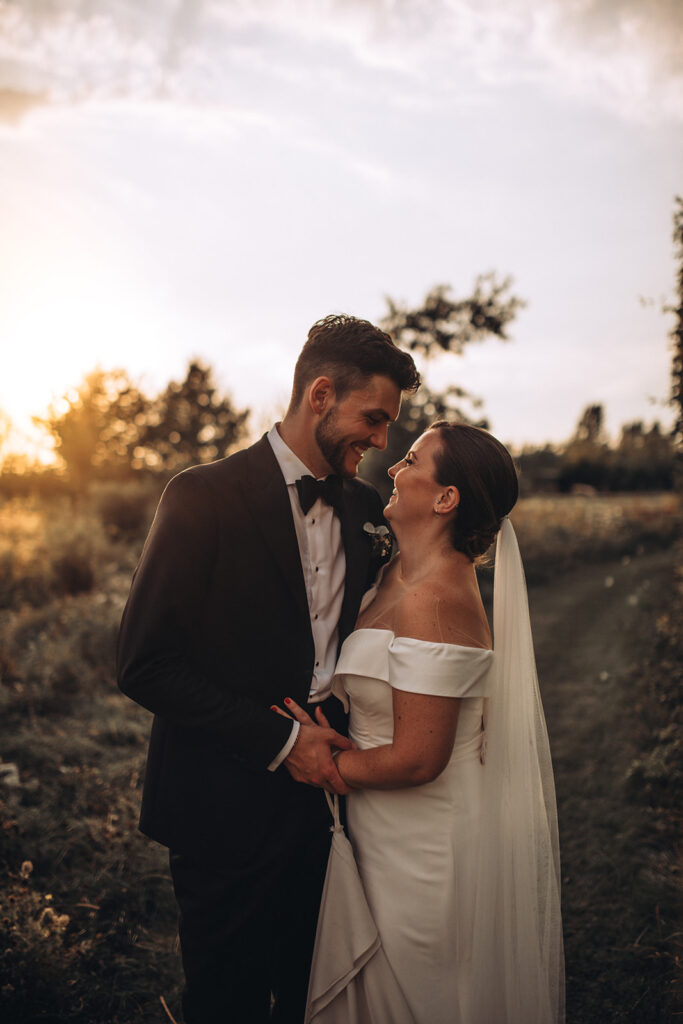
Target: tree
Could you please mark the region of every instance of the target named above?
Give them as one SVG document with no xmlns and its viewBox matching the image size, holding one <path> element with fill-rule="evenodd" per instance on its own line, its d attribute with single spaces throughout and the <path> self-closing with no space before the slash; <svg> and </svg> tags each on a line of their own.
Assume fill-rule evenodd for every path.
<svg viewBox="0 0 683 1024">
<path fill-rule="evenodd" d="M 606 486 L 607 468 L 609 449 L 604 438 L 604 410 L 602 404 L 592 404 L 585 407 L 580 416 L 573 435 L 562 452 L 562 466 L 558 481 L 560 490 L 566 491 L 577 485 L 588 485 L 597 489 Z"/>
<path fill-rule="evenodd" d="M 171 382 L 155 399 L 146 397 L 123 370 L 105 371 L 98 369 L 85 376 L 81 384 L 49 408 L 48 416 L 34 420 L 53 436 L 56 452 L 77 490 L 85 489 L 94 477 L 126 476 L 143 470 L 173 472 L 194 463 L 208 461 L 221 455 L 242 436 L 249 410 L 237 411 L 228 398 L 217 396 L 210 369 L 192 361 L 183 382 Z"/>
<path fill-rule="evenodd" d="M 601 491 L 667 490 L 672 487 L 673 452 L 670 438 L 663 434 L 659 423 L 655 422 L 647 429 L 641 421 L 623 425 L 617 446 L 610 447 L 603 436 L 604 411 L 601 404 L 587 406 L 582 412 L 573 436 L 561 454 L 558 484 L 560 490 L 567 491 L 579 485 L 589 485 Z"/>
<path fill-rule="evenodd" d="M 611 490 L 663 490 L 672 488 L 673 480 L 674 451 L 671 438 L 662 432 L 659 422 L 655 421 L 648 430 L 640 420 L 622 426 L 619 443 L 612 453 L 609 466 L 609 486 Z"/>
<path fill-rule="evenodd" d="M 584 445 L 591 446 L 600 446 L 603 438 L 604 418 L 604 410 L 602 404 L 593 404 L 585 407 L 578 421 L 574 437 L 571 443 L 580 446 Z"/>
<path fill-rule="evenodd" d="M 510 340 L 506 329 L 526 302 L 509 292 L 513 281 L 508 277 L 499 282 L 493 272 L 477 277 L 471 296 L 461 299 L 452 298 L 450 286 L 438 285 L 430 290 L 419 307 L 410 310 L 387 297 L 388 311 L 381 321 L 382 328 L 391 334 L 396 344 L 427 361 L 445 353 L 461 355 L 468 344 L 482 341 L 491 336 L 503 341 Z M 391 489 L 386 470 L 406 453 L 415 439 L 436 419 L 445 418 L 473 423 L 487 428 L 487 421 L 471 414 L 482 407 L 482 400 L 458 386 L 453 385 L 438 393 L 423 383 L 418 392 L 403 401 L 399 418 L 389 433 L 387 448 L 381 452 L 374 449 L 365 456 L 362 465 L 362 475 L 376 486 L 382 496 L 387 498 Z"/>
<path fill-rule="evenodd" d="M 520 492 L 522 496 L 545 492 L 552 492 L 557 491 L 561 457 L 557 446 L 547 443 L 540 447 L 529 445 L 524 446 L 514 459 L 519 472 Z"/>
<path fill-rule="evenodd" d="M 398 345 L 430 358 L 440 352 L 449 352 L 460 355 L 468 343 L 484 341 L 491 335 L 503 341 L 508 341 L 507 327 L 525 305 L 524 301 L 508 293 L 513 281 L 509 276 L 499 282 L 493 272 L 477 276 L 471 297 L 457 300 L 450 297 L 451 286 L 439 285 L 430 290 L 421 306 L 414 310 L 406 309 L 387 297 L 388 311 L 382 322 L 382 327 L 390 333 Z"/>
<path fill-rule="evenodd" d="M 249 410 L 236 411 L 229 398 L 217 396 L 211 368 L 194 361 L 189 364 L 185 379 L 180 382 L 170 382 L 162 393 L 148 405 L 144 425 L 134 452 L 136 466 L 146 466 L 155 470 L 176 471 L 192 464 L 208 462 L 224 454 L 244 433 Z"/>
<path fill-rule="evenodd" d="M 77 489 L 84 489 L 94 475 L 115 474 L 129 470 L 132 449 L 137 440 L 141 419 L 145 413 L 147 401 L 123 369 L 105 371 L 97 369 L 85 376 L 81 384 L 69 392 L 59 401 L 50 405 L 46 418 L 34 417 L 34 422 L 52 435 L 56 452 Z"/>
</svg>

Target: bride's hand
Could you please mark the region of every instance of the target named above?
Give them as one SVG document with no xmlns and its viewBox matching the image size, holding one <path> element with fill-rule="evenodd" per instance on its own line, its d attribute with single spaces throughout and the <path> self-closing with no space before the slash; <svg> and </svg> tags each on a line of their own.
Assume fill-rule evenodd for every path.
<svg viewBox="0 0 683 1024">
<path fill-rule="evenodd" d="M 296 719 L 299 723 L 313 726 L 316 724 L 310 716 L 294 701 L 290 698 L 285 698 L 285 703 L 291 715 L 276 705 L 271 705 L 271 710 L 276 712 L 283 717 L 292 718 Z M 329 727 L 329 724 L 325 718 L 325 725 Z"/>
<path fill-rule="evenodd" d="M 285 703 L 292 713 L 290 716 L 287 712 L 274 705 L 271 706 L 271 710 L 276 712 L 282 716 L 289 718 L 293 717 L 301 724 L 314 725 L 316 724 L 310 716 L 294 701 L 290 698 L 286 698 Z M 315 714 L 318 725 L 324 728 L 331 729 L 330 723 L 319 705 L 316 709 Z"/>
</svg>

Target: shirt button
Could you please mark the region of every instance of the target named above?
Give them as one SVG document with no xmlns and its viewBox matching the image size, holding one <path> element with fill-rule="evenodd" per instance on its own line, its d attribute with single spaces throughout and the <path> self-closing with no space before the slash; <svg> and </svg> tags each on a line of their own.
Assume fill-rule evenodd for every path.
<svg viewBox="0 0 683 1024">
<path fill-rule="evenodd" d="M 315 518 L 314 518 L 312 519 L 311 520 L 311 524 L 315 524 Z"/>
<path fill-rule="evenodd" d="M 318 614 L 315 614 L 314 616 L 314 620 L 317 620 L 318 618 Z"/>
<path fill-rule="evenodd" d="M 320 666 L 319 665 L 319 661 L 316 661 L 315 664 L 316 667 Z"/>
<path fill-rule="evenodd" d="M 316 574 L 319 570 L 319 568 L 317 565 L 315 568 L 315 569 Z"/>
</svg>

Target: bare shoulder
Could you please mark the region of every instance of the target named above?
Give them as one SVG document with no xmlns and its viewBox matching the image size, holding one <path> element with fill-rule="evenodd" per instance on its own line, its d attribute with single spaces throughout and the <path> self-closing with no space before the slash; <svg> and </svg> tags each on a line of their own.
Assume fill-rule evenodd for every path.
<svg viewBox="0 0 683 1024">
<path fill-rule="evenodd" d="M 481 649 L 490 649 L 491 637 L 485 613 L 479 596 L 467 590 L 439 580 L 422 581 L 406 592 L 396 607 L 394 632 L 399 636 L 439 643 L 447 643 Z"/>
</svg>

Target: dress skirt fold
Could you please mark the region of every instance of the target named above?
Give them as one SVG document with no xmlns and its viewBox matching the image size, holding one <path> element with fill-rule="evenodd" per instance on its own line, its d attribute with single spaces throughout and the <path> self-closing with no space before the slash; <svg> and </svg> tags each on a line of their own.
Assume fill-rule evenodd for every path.
<svg viewBox="0 0 683 1024">
<path fill-rule="evenodd" d="M 414 1019 L 399 984 L 383 950 L 378 932 L 366 899 L 351 845 L 339 822 L 336 798 L 334 808 L 335 822 L 318 926 L 305 1019 L 305 1024 L 382 1024 L 414 1024 Z"/>
</svg>

